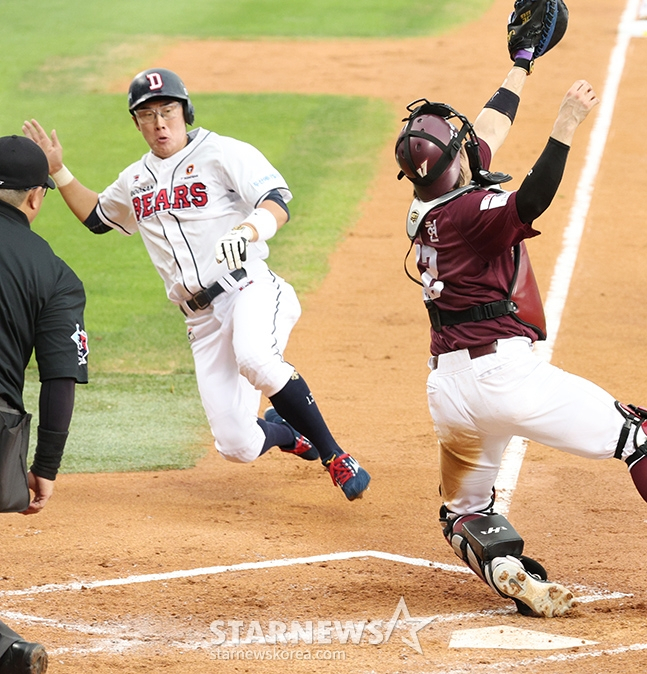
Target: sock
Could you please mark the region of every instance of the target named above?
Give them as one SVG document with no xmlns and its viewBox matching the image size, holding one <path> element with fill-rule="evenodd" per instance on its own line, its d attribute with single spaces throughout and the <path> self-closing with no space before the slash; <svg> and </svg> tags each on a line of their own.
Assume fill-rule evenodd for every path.
<svg viewBox="0 0 647 674">
<path fill-rule="evenodd" d="M 269 398 L 278 414 L 297 430 L 310 440 L 317 449 L 324 465 L 337 455 L 344 453 L 331 434 L 315 402 L 311 392 L 305 380 L 295 371 L 292 377 L 284 387 L 284 388 Z"/>
<path fill-rule="evenodd" d="M 272 447 L 277 446 L 280 448 L 293 448 L 295 444 L 295 438 L 291 429 L 284 424 L 280 424 L 268 422 L 258 417 L 257 422 L 265 434 L 266 438 L 259 456 L 265 453 Z"/>
</svg>

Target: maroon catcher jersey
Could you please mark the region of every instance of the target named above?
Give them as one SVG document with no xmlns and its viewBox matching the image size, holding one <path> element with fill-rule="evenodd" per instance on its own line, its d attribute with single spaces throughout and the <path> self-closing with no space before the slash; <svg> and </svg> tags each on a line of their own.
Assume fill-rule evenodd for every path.
<svg viewBox="0 0 647 674">
<path fill-rule="evenodd" d="M 501 192 L 478 188 L 434 209 L 427 214 L 415 240 L 417 263 L 422 282 L 425 299 L 433 299 L 439 310 L 460 311 L 476 305 L 507 299 L 514 274 L 513 246 L 540 233 L 521 221 L 516 210 L 516 192 Z M 438 332 L 432 331 L 431 352 L 435 355 L 464 348 L 490 343 L 498 339 L 524 335 L 535 342 L 537 335 L 533 329 L 520 323 L 509 314 L 502 317 L 444 327 Z M 491 160 L 491 151 L 485 142 L 480 141 L 481 165 L 488 170 Z"/>
</svg>

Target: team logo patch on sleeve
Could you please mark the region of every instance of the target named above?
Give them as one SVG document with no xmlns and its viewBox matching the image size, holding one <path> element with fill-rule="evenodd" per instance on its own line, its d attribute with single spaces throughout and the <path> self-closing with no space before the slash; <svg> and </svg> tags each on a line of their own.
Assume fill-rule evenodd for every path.
<svg viewBox="0 0 647 674">
<path fill-rule="evenodd" d="M 480 204 L 480 209 L 481 211 L 504 207 L 505 206 L 512 192 L 502 192 L 500 193 L 491 193 L 486 195 L 482 200 Z"/>
<path fill-rule="evenodd" d="M 79 324 L 76 324 L 76 330 L 70 338 L 77 344 L 78 364 L 83 365 L 87 364 L 87 357 L 89 353 L 88 338 L 86 331 L 81 328 Z"/>
</svg>

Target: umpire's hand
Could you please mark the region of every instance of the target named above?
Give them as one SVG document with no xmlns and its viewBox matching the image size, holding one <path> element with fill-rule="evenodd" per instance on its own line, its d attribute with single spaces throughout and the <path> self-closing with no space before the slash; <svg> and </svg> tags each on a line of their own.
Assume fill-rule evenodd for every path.
<svg viewBox="0 0 647 674">
<path fill-rule="evenodd" d="M 28 481 L 30 490 L 34 492 L 34 496 L 28 508 L 20 513 L 25 515 L 36 514 L 42 510 L 54 492 L 54 481 L 38 476 L 29 471 L 28 474 Z"/>
</svg>

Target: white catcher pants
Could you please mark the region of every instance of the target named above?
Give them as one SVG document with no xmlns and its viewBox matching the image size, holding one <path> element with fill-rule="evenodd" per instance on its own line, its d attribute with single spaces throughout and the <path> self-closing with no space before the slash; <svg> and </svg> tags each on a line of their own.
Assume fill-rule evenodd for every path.
<svg viewBox="0 0 647 674">
<path fill-rule="evenodd" d="M 440 482 L 445 505 L 452 511 L 459 514 L 473 513 L 488 507 L 504 450 L 513 436 L 519 436 L 573 454 L 592 459 L 604 459 L 613 457 L 624 420 L 614 406 L 615 399 L 603 389 L 582 377 L 567 372 L 533 355 L 530 339 L 520 337 L 497 341 L 497 352 L 471 360 L 466 349 L 440 355 L 435 368 L 432 358 L 427 384 L 428 402 L 440 445 Z"/>
<path fill-rule="evenodd" d="M 248 276 L 230 290 L 216 297 L 209 308 L 186 317 L 188 335 L 194 358 L 198 388 L 218 451 L 228 460 L 239 462 L 251 462 L 259 456 L 265 439 L 264 433 L 257 423 L 261 393 L 269 397 L 281 390 L 288 382 L 294 371 L 293 366 L 283 360 L 283 355 L 290 333 L 301 313 L 299 301 L 292 286 L 269 270 L 264 262 L 257 260 L 246 265 Z"/>
</svg>

